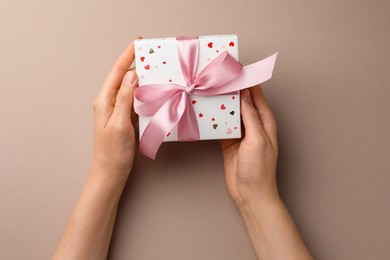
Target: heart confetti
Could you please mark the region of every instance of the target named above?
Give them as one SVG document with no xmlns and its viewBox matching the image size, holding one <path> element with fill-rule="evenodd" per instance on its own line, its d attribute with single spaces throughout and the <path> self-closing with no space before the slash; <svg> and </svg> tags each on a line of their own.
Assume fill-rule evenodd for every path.
<svg viewBox="0 0 390 260">
<path fill-rule="evenodd" d="M 232 129 L 230 128 L 228 128 L 226 132 L 226 134 L 230 135 L 232 133 Z"/>
<path fill-rule="evenodd" d="M 213 129 L 217 129 L 218 125 L 219 124 L 213 124 L 212 127 L 213 125 Z"/>
<path fill-rule="evenodd" d="M 199 117 L 203 117 L 203 114 L 201 113 L 199 113 Z"/>
<path fill-rule="evenodd" d="M 150 48 L 149 53 L 149 54 L 153 54 L 154 52 L 153 48 Z"/>
<path fill-rule="evenodd" d="M 223 103 L 220 107 L 221 110 L 225 110 L 226 108 L 224 104 Z"/>
<path fill-rule="evenodd" d="M 233 47 L 234 46 L 234 42 L 230 42 L 229 45 L 229 46 Z"/>
<path fill-rule="evenodd" d="M 195 105 L 197 101 L 196 100 L 192 100 L 192 104 Z"/>
<path fill-rule="evenodd" d="M 209 42 L 208 45 L 209 48 L 213 48 L 213 43 L 211 42 Z"/>
<path fill-rule="evenodd" d="M 149 70 L 150 69 L 150 65 L 149 64 L 143 67 L 146 68 L 144 69 Z"/>
<path fill-rule="evenodd" d="M 140 57 L 140 59 L 143 63 L 145 59 L 145 57 Z"/>
<path fill-rule="evenodd" d="M 235 112 L 234 111 L 230 111 L 230 115 L 234 115 Z"/>
</svg>

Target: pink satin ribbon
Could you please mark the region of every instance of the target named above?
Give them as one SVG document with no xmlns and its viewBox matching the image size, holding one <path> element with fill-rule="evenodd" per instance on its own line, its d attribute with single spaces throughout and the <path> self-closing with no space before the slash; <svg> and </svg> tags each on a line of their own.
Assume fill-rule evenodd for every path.
<svg viewBox="0 0 390 260">
<path fill-rule="evenodd" d="M 258 62 L 243 67 L 239 62 L 226 51 L 222 53 L 208 64 L 197 76 L 196 73 L 199 51 L 199 44 L 198 37 L 177 37 L 176 39 L 178 54 L 182 72 L 186 85 L 184 86 L 173 83 L 150 84 L 141 86 L 135 90 L 134 108 L 136 113 L 145 117 L 153 117 L 146 127 L 142 135 L 139 146 L 140 153 L 152 159 L 155 159 L 158 149 L 169 132 L 177 125 L 178 127 L 178 141 L 192 141 L 200 139 L 199 129 L 194 109 L 190 101 L 190 94 L 205 96 L 211 96 L 225 94 L 241 90 L 264 82 L 271 78 L 277 54 L 276 53 Z"/>
</svg>

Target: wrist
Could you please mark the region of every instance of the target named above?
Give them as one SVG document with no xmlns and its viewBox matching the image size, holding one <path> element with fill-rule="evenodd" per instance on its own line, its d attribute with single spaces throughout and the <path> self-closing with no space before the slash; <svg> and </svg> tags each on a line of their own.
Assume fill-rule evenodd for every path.
<svg viewBox="0 0 390 260">
<path fill-rule="evenodd" d="M 239 209 L 242 209 L 250 207 L 254 207 L 260 204 L 261 205 L 268 205 L 278 203 L 281 201 L 279 194 L 277 190 L 277 189 L 264 190 L 258 189 L 244 189 L 240 194 L 238 197 L 234 198 L 234 200 Z"/>
<path fill-rule="evenodd" d="M 95 182 L 103 183 L 108 187 L 112 187 L 116 189 L 121 188 L 123 189 L 129 175 L 130 171 L 128 168 L 124 169 L 116 167 L 110 167 L 109 165 L 102 163 L 99 161 L 94 159 L 91 166 L 89 175 L 89 179 L 93 179 L 91 180 Z"/>
<path fill-rule="evenodd" d="M 270 215 L 274 215 L 275 212 L 279 212 L 284 206 L 284 204 L 278 194 L 277 196 L 261 197 L 260 196 L 256 198 L 254 197 L 250 199 L 245 200 L 241 200 L 237 205 L 238 208 L 241 214 L 246 221 L 254 221 L 254 219 L 263 220 L 267 219 Z"/>
</svg>

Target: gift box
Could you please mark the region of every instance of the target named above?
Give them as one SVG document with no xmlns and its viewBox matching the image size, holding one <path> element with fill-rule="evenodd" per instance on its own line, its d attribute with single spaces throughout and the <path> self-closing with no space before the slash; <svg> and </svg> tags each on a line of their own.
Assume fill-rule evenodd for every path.
<svg viewBox="0 0 390 260">
<path fill-rule="evenodd" d="M 154 159 L 157 151 L 162 142 L 169 141 L 186 141 L 237 138 L 241 137 L 240 101 L 239 90 L 263 82 L 271 77 L 276 54 L 262 61 L 243 67 L 238 61 L 238 42 L 237 35 L 222 35 L 187 37 L 173 37 L 136 40 L 135 45 L 135 52 L 136 70 L 139 86 L 135 92 L 134 107 L 139 116 L 140 150 L 144 155 Z"/>
<path fill-rule="evenodd" d="M 139 87 L 149 84 L 162 83 L 176 83 L 180 85 L 185 85 L 186 83 L 183 77 L 178 56 L 175 37 L 167 38 L 143 39 L 135 42 L 135 50 L 136 70 L 139 82 Z M 214 139 L 241 138 L 240 109 L 239 91 L 228 95 L 208 96 L 201 96 L 190 93 L 190 100 L 195 112 L 200 134 L 200 140 Z M 236 35 L 219 35 L 217 36 L 199 36 L 199 58 L 196 71 L 197 75 L 212 60 L 224 51 L 228 52 L 238 61 L 238 43 Z M 176 125 L 171 131 L 167 132 L 164 141 L 178 141 L 178 130 Z M 139 116 L 139 132 L 141 137 L 151 118 Z"/>
</svg>

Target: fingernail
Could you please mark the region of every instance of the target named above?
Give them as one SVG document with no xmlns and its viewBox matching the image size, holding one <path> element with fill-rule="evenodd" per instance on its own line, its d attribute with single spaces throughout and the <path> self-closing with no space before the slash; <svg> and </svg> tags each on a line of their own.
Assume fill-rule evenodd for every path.
<svg viewBox="0 0 390 260">
<path fill-rule="evenodd" d="M 130 72 L 131 73 L 127 73 L 125 77 L 125 85 L 131 85 L 133 83 L 135 76 L 134 78 L 134 73 Z"/>
<path fill-rule="evenodd" d="M 250 98 L 250 93 L 248 89 L 244 89 L 243 92 L 243 98 L 245 101 L 249 101 L 251 97 Z"/>
</svg>

